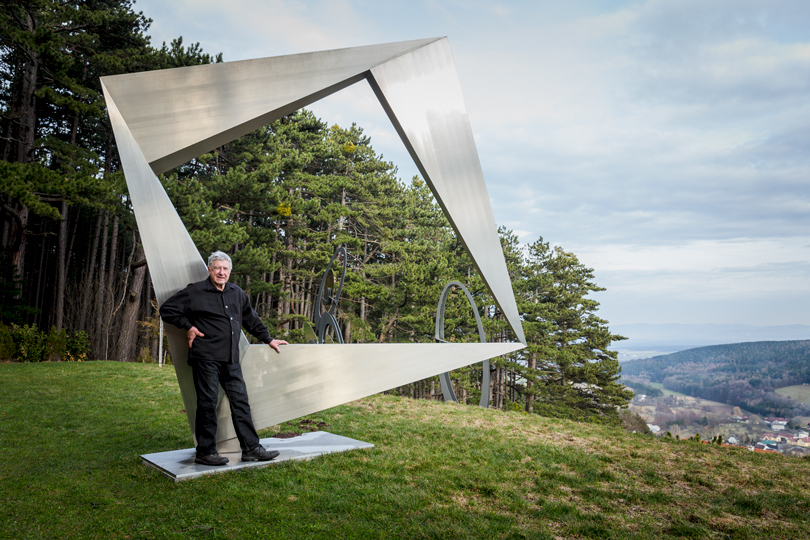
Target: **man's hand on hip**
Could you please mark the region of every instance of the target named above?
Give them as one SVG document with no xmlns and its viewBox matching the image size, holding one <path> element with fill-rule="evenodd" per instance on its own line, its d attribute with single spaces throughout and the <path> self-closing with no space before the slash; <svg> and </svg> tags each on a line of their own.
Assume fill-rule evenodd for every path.
<svg viewBox="0 0 810 540">
<path fill-rule="evenodd" d="M 196 327 L 192 327 L 187 331 L 187 335 L 189 348 L 191 348 L 192 344 L 194 340 L 197 336 L 204 337 L 204 334 L 199 331 Z"/>
<path fill-rule="evenodd" d="M 279 345 L 288 345 L 287 341 L 274 339 L 268 345 L 272 348 L 278 353 L 280 353 Z"/>
</svg>

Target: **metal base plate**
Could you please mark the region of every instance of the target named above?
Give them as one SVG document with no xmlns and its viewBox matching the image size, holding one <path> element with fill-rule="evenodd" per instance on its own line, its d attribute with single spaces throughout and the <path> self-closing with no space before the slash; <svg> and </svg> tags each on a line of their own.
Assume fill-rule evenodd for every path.
<svg viewBox="0 0 810 540">
<path fill-rule="evenodd" d="M 278 450 L 281 454 L 272 461 L 260 462 L 241 462 L 241 453 L 219 453 L 229 459 L 229 463 L 222 466 L 211 466 L 201 465 L 193 462 L 197 451 L 193 448 L 141 455 L 144 464 L 156 468 L 175 481 L 187 480 L 202 476 L 247 468 L 263 467 L 290 460 L 307 460 L 326 454 L 366 448 L 374 448 L 373 444 L 321 431 L 317 431 L 286 439 L 274 438 L 261 438 L 261 444 L 269 450 Z"/>
</svg>

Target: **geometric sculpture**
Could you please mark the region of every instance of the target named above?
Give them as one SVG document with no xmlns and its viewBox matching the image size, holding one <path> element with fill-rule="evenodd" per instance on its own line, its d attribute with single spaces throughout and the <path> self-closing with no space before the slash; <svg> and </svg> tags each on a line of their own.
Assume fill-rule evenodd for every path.
<svg viewBox="0 0 810 540">
<path fill-rule="evenodd" d="M 369 83 L 516 336 L 518 343 L 287 345 L 278 354 L 265 346 L 250 346 L 243 334 L 240 344 L 240 354 L 255 423 L 258 429 L 526 347 L 525 339 L 455 68 L 446 37 L 103 77 L 101 83 L 156 294 L 159 304 L 189 283 L 207 278 L 206 266 L 156 176 L 172 168 L 364 79 Z M 167 335 L 191 430 L 194 426 L 196 399 L 188 365 L 185 332 L 169 325 Z M 220 392 L 218 450 L 238 449 L 230 419 L 228 402 Z"/>
<path fill-rule="evenodd" d="M 450 281 L 442 291 L 437 308 L 434 337 L 437 342 L 445 343 L 445 311 L 447 298 L 452 288 L 460 288 L 465 294 L 468 301 L 472 308 L 476 323 L 480 343 L 486 343 L 486 337 L 476 304 L 469 290 L 461 283 L 457 281 Z M 482 370 L 481 393 L 479 407 L 488 408 L 490 400 L 490 364 L 488 359 L 483 362 Z M 458 402 L 452 384 L 449 372 L 445 372 L 439 376 L 442 391 L 445 402 Z"/>
</svg>

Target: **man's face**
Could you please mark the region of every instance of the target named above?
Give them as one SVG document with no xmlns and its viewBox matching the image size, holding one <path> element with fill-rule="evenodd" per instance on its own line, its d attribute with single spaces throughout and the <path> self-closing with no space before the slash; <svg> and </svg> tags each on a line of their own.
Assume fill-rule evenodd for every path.
<svg viewBox="0 0 810 540">
<path fill-rule="evenodd" d="M 209 274 L 212 281 L 218 289 L 222 290 L 227 282 L 231 271 L 229 261 L 218 260 L 213 262 L 212 266 L 209 269 Z"/>
</svg>

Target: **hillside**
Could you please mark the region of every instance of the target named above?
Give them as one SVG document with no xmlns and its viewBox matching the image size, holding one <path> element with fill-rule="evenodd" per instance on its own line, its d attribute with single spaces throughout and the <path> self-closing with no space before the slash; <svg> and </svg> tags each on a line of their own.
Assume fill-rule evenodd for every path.
<svg viewBox="0 0 810 540">
<path fill-rule="evenodd" d="M 810 529 L 810 479 L 806 474 L 807 460 L 628 433 L 616 428 L 423 400 L 376 396 L 341 406 L 310 417 L 328 423 L 327 431 L 374 443 L 376 448 L 173 484 L 158 472 L 140 465 L 139 454 L 191 446 L 186 422 L 172 369 L 131 363 L 91 362 L 83 363 L 0 364 L 0 443 L 5 452 L 0 469 L 0 497 L 4 501 L 0 538 L 557 538 L 799 538 Z M 295 421 L 277 428 L 286 432 L 305 425 Z"/>
<path fill-rule="evenodd" d="M 707 346 L 622 364 L 622 377 L 632 381 L 662 383 L 665 388 L 692 396 L 734 405 L 761 415 L 790 417 L 810 414 L 810 407 L 796 400 L 777 394 L 774 390 L 782 387 L 810 383 L 810 340 L 797 341 L 770 341 Z"/>
</svg>

